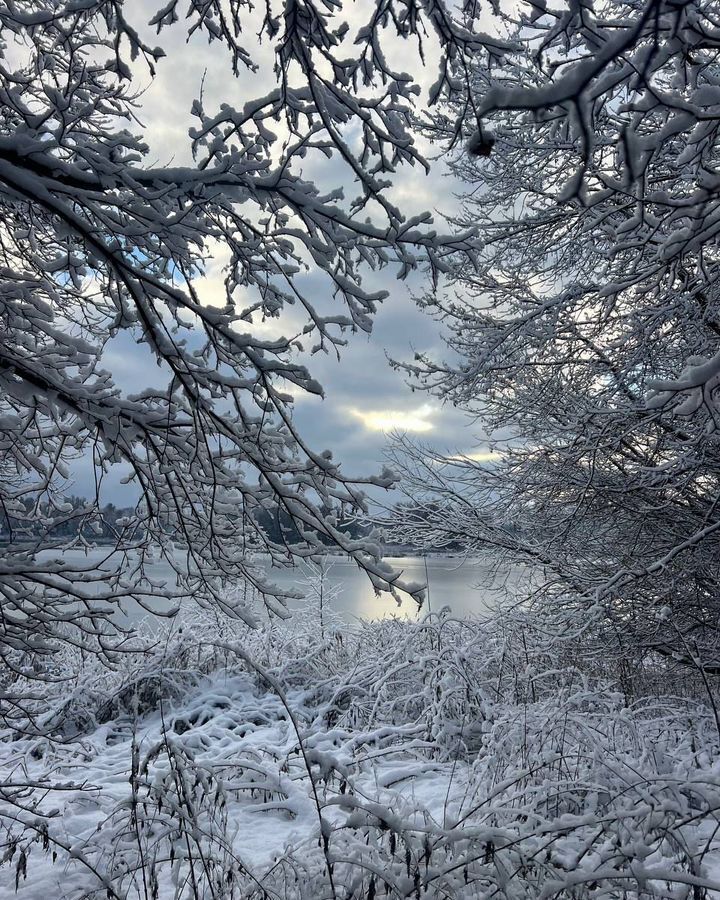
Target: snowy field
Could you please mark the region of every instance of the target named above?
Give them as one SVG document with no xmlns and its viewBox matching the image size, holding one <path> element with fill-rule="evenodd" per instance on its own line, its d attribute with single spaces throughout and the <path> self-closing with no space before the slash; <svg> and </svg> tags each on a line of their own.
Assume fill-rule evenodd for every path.
<svg viewBox="0 0 720 900">
<path fill-rule="evenodd" d="M 2 769 L 7 782 L 17 784 L 17 807 L 3 810 L 19 824 L 0 870 L 0 895 L 27 900 L 97 898 L 352 898 L 699 898 L 720 897 L 720 772 L 716 721 L 691 678 L 676 679 L 671 670 L 647 667 L 634 673 L 632 690 L 620 691 L 601 660 L 581 662 L 581 649 L 558 660 L 526 614 L 515 613 L 484 625 L 434 616 L 419 623 L 384 620 L 349 629 L 337 622 L 322 639 L 313 616 L 251 632 L 199 614 L 159 635 L 147 657 L 125 658 L 115 673 L 68 656 L 64 664 L 78 672 L 74 689 L 51 688 L 38 724 L 56 731 L 61 743 L 16 734 L 2 744 Z M 39 808 L 23 809 L 22 784 L 34 780 L 46 783 Z"/>
</svg>

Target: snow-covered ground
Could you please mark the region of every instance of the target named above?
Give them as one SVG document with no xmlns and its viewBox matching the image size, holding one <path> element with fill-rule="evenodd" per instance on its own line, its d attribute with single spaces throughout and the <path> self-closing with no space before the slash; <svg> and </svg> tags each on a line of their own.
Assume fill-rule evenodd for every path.
<svg viewBox="0 0 720 900">
<path fill-rule="evenodd" d="M 5 859 L 0 871 L 0 895 L 32 900 L 91 897 L 326 898 L 418 897 L 457 898 L 683 898 L 720 897 L 720 766 L 716 723 L 710 709 L 691 690 L 682 698 L 662 695 L 652 687 L 668 681 L 668 673 L 647 671 L 637 696 L 624 694 L 594 665 L 551 665 L 547 647 L 530 643 L 533 624 L 520 614 L 484 625 L 434 616 L 421 623 L 390 621 L 330 628 L 323 639 L 312 619 L 248 633 L 227 622 L 198 617 L 172 626 L 151 651 L 113 673 L 69 657 L 65 664 L 77 669 L 75 685 L 51 689 L 36 724 L 54 730 L 59 741 L 6 734 L 1 753 L 6 796 L 16 787 L 16 805 L 5 803 Z M 45 782 L 36 808 L 24 810 L 20 783 Z"/>
</svg>

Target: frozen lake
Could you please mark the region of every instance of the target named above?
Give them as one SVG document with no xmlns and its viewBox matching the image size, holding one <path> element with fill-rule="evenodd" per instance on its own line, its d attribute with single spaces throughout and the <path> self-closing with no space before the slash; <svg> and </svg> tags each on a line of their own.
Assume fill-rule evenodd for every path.
<svg viewBox="0 0 720 900">
<path fill-rule="evenodd" d="M 449 606 L 454 614 L 463 617 L 481 614 L 501 598 L 502 576 L 495 575 L 490 559 L 435 556 L 428 557 L 406 556 L 385 558 L 394 568 L 401 571 L 405 580 L 429 584 L 428 598 L 422 612 L 437 611 L 444 606 Z M 405 597 L 400 607 L 389 594 L 376 595 L 366 575 L 353 563 L 344 557 L 327 556 L 323 562 L 324 575 L 323 591 L 325 606 L 347 621 L 359 618 L 379 618 L 396 615 L 416 617 L 418 608 L 411 598 Z M 269 580 L 285 588 L 291 587 L 303 591 L 309 598 L 306 603 L 317 608 L 318 583 L 317 568 L 313 570 L 309 565 L 293 568 L 271 567 L 269 559 L 261 559 Z M 108 548 L 98 547 L 87 551 L 68 551 L 62 556 L 85 564 L 99 562 L 110 552 Z M 150 576 L 160 582 L 175 578 L 168 562 L 156 561 L 147 568 Z M 304 601 L 290 601 L 291 608 L 302 606 Z M 519 576 L 513 575 L 507 580 L 511 581 Z"/>
</svg>

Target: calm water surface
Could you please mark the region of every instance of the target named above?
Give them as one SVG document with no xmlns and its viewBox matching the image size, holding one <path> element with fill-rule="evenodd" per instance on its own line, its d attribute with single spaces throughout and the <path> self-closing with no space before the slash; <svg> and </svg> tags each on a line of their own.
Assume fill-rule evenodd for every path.
<svg viewBox="0 0 720 900">
<path fill-rule="evenodd" d="M 490 560 L 480 557 L 464 558 L 407 556 L 385 558 L 395 569 L 400 570 L 405 581 L 428 583 L 429 595 L 422 612 L 437 611 L 444 606 L 449 606 L 455 615 L 466 617 L 481 614 L 500 600 L 504 577 L 494 573 Z M 345 621 L 361 618 L 381 618 L 395 615 L 417 617 L 417 604 L 405 596 L 400 607 L 387 592 L 377 597 L 367 577 L 353 562 L 341 557 L 327 557 L 322 564 L 324 574 L 322 590 L 325 608 L 332 610 Z M 319 593 L 318 569 L 309 565 L 290 569 L 271 567 L 268 558 L 264 563 L 269 580 L 285 588 L 296 588 L 309 598 L 305 601 L 290 601 L 291 609 L 304 605 L 318 607 Z M 88 551 L 68 551 L 64 556 L 86 564 L 99 563 L 107 554 L 107 548 L 94 548 Z M 159 561 L 148 566 L 148 574 L 160 583 L 174 579 L 174 574 L 167 562 Z M 510 584 L 519 577 L 515 572 L 505 579 Z M 131 619 L 138 614 L 128 609 Z"/>
<path fill-rule="evenodd" d="M 429 588 L 422 614 L 430 610 L 437 611 L 444 606 L 449 606 L 455 615 L 470 616 L 482 613 L 499 600 L 502 581 L 496 576 L 489 561 L 479 558 L 415 557 L 387 557 L 386 561 L 399 570 L 406 581 L 427 583 Z M 345 558 L 327 558 L 326 595 L 330 593 L 330 606 L 345 620 L 356 618 L 381 618 L 394 615 L 417 616 L 417 604 L 410 598 L 404 596 L 400 607 L 387 592 L 377 597 L 367 577 L 354 563 Z M 303 573 L 274 570 L 268 571 L 269 577 L 284 585 L 297 580 Z M 308 602 L 317 606 L 318 600 L 317 576 L 310 586 Z"/>
</svg>

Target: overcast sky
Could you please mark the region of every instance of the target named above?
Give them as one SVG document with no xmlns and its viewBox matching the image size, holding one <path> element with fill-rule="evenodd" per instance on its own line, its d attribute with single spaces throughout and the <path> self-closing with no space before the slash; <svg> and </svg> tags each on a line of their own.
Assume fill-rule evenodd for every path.
<svg viewBox="0 0 720 900">
<path fill-rule="evenodd" d="M 481 454 L 486 450 L 477 427 L 455 409 L 443 406 L 425 392 L 412 392 L 402 374 L 390 368 L 387 357 L 410 360 L 416 350 L 446 355 L 437 324 L 416 308 L 411 295 L 427 285 L 419 274 L 406 282 L 399 281 L 390 267 L 375 275 L 371 288 L 385 288 L 390 294 L 377 314 L 372 334 L 350 334 L 350 344 L 339 359 L 319 352 L 307 360 L 308 368 L 325 389 L 325 398 L 301 397 L 295 405 L 295 419 L 316 450 L 330 449 L 348 474 L 370 474 L 382 465 L 387 432 L 393 429 L 407 430 L 433 446 L 455 453 Z M 203 87 L 204 107 L 209 113 L 224 102 L 237 107 L 272 88 L 270 69 L 271 48 L 259 48 L 253 34 L 248 41 L 262 67 L 259 75 L 234 78 L 220 44 L 208 46 L 204 38 L 187 40 L 182 21 L 155 37 L 148 29 L 144 34 L 166 51 L 153 82 L 143 74 L 146 89 L 137 114 L 151 149 L 150 164 L 189 163 L 188 127 L 195 122 L 190 115 L 191 103 Z M 442 227 L 441 212 L 452 210 L 455 185 L 439 165 L 435 163 L 429 177 L 419 167 L 405 171 L 394 188 L 393 198 L 401 201 L 410 214 L 426 209 L 436 212 L 437 225 Z M 126 337 L 113 343 L 104 360 L 122 388 L 131 392 L 148 386 L 163 376 L 142 346 L 136 346 Z M 210 303 L 223 297 L 221 251 L 208 269 L 200 295 Z M 158 0 L 136 0 L 130 7 L 131 21 L 146 22 L 157 7 Z M 112 500 L 123 503 L 123 495 L 116 478 L 110 478 Z M 431 62 L 421 81 L 427 86 L 437 75 Z M 332 164 L 323 166 L 324 188 L 333 177 Z M 337 165 L 337 179 L 342 177 L 342 169 Z"/>
</svg>

